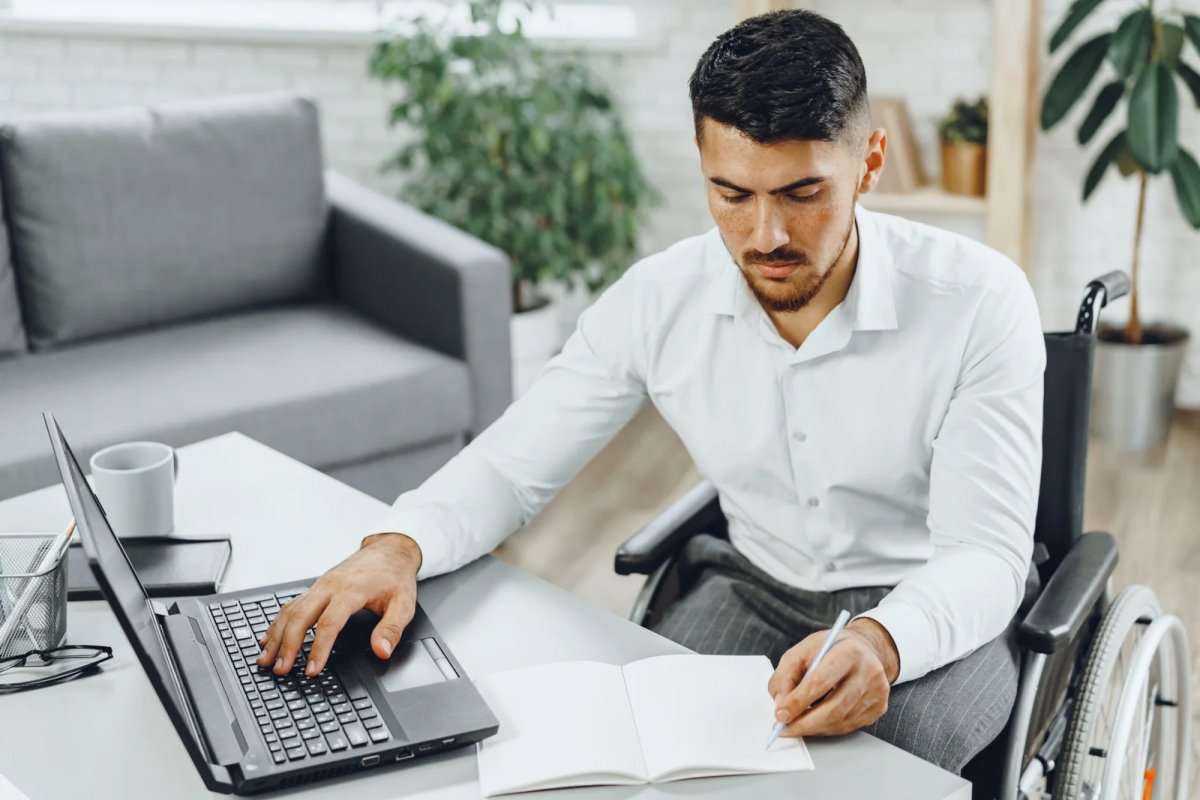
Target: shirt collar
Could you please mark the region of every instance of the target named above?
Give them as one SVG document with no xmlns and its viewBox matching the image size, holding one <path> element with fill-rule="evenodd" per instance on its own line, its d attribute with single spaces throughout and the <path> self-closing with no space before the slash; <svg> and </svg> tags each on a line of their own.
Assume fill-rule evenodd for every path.
<svg viewBox="0 0 1200 800">
<path fill-rule="evenodd" d="M 872 213 L 859 205 L 855 211 L 858 229 L 859 249 L 855 274 L 843 304 L 850 313 L 854 330 L 892 330 L 898 328 L 893 289 L 893 265 L 891 254 L 884 245 Z M 738 317 L 755 308 L 757 300 L 746 284 L 739 268 L 726 248 L 718 230 L 713 229 L 711 247 L 719 268 L 707 290 L 707 308 L 714 313 Z"/>
<path fill-rule="evenodd" d="M 714 313 L 729 316 L 736 316 L 740 291 L 749 292 L 739 267 L 728 250 L 717 228 L 713 228 L 710 233 L 709 250 L 712 260 L 717 266 L 706 289 L 707 298 L 706 307 Z"/>
<path fill-rule="evenodd" d="M 891 253 L 886 246 L 877 227 L 876 215 L 860 205 L 856 207 L 856 220 L 858 228 L 859 248 L 855 274 L 846 297 L 847 308 L 852 312 L 853 330 L 893 330 L 898 327 L 893 287 L 894 266 Z"/>
</svg>

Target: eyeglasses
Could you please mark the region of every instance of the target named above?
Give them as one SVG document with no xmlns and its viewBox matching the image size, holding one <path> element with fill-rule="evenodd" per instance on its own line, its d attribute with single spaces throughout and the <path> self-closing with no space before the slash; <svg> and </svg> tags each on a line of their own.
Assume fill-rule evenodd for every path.
<svg viewBox="0 0 1200 800">
<path fill-rule="evenodd" d="M 0 694 L 6 694 L 50 685 L 66 681 L 95 670 L 102 663 L 112 658 L 112 648 L 105 646 L 74 645 L 42 650 L 34 650 L 20 655 L 0 658 Z"/>
</svg>

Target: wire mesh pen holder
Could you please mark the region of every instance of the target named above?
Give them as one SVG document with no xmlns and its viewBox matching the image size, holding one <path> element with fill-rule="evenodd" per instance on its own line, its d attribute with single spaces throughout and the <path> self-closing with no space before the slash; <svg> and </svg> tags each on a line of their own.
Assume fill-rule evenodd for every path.
<svg viewBox="0 0 1200 800">
<path fill-rule="evenodd" d="M 65 549 L 56 563 L 45 569 L 37 571 L 57 537 L 53 534 L 2 534 L 0 538 L 0 636 L 0 658 L 23 654 L 32 650 L 47 649 L 59 646 L 66 637 L 67 603 L 67 553 Z"/>
</svg>

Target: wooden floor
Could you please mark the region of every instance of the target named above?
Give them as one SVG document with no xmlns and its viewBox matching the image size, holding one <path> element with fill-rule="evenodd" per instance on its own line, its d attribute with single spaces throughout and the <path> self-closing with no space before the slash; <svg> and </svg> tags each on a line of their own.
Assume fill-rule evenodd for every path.
<svg viewBox="0 0 1200 800">
<path fill-rule="evenodd" d="M 617 577 L 612 568 L 613 555 L 621 542 L 701 479 L 681 442 L 649 404 L 530 524 L 499 548 L 495 554 L 616 613 L 626 615 L 641 583 L 641 577 Z M 1085 524 L 1088 530 L 1108 530 L 1119 540 L 1120 559 L 1115 578 L 1116 588 L 1139 582 L 1154 588 L 1166 610 L 1183 618 L 1193 644 L 1193 696 L 1200 702 L 1200 412 L 1179 412 L 1166 445 L 1151 452 L 1132 457 L 1093 441 L 1089 454 Z M 1200 799 L 1200 777 L 1192 795 Z"/>
</svg>

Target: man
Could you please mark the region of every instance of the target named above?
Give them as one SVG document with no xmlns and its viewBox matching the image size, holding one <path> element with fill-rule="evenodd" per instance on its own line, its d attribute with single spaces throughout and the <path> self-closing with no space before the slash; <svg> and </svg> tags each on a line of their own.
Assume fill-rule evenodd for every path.
<svg viewBox="0 0 1200 800">
<path fill-rule="evenodd" d="M 637 263 L 582 315 L 574 335 L 525 396 L 421 487 L 399 497 L 385 526 L 284 610 L 265 635 L 260 665 L 288 672 L 307 629 L 318 626 L 307 671 L 320 670 L 346 617 L 364 606 L 383 616 L 371 639 L 377 656 L 387 657 L 413 612 L 417 579 L 453 570 L 487 552 L 530 519 L 650 398 L 721 496 L 730 538 L 696 537 L 680 556 L 687 592 L 658 625 L 658 631 L 704 653 L 765 653 L 778 665 L 767 687 L 790 736 L 830 735 L 863 728 L 956 773 L 1003 729 L 1015 696 L 1017 665 L 1010 624 L 1022 599 L 1030 562 L 1039 477 L 1044 346 L 1035 300 L 1021 270 L 1004 257 L 962 237 L 858 208 L 856 199 L 876 186 L 886 154 L 886 131 L 870 128 L 864 68 L 842 28 L 808 11 L 785 11 L 749 19 L 719 37 L 700 60 L 690 82 L 697 144 L 715 229 Z M 819 668 L 805 672 L 841 608 L 855 616 Z"/>
</svg>

